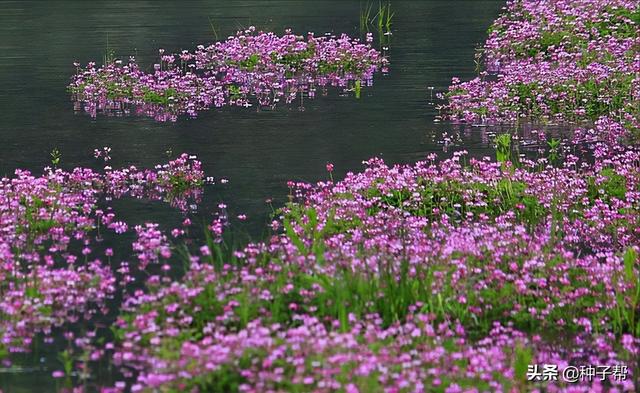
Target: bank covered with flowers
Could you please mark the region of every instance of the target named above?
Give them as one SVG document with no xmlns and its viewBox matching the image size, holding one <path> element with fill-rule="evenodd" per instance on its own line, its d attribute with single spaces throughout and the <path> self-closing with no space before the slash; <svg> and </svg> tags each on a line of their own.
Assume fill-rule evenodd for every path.
<svg viewBox="0 0 640 393">
<path fill-rule="evenodd" d="M 48 170 L 41 177 L 22 172 L 2 180 L 1 207 L 0 356 L 9 367 L 12 354 L 29 350 L 34 339 L 59 329 L 70 343 L 56 378 L 81 392 L 92 372 L 108 362 L 114 368 L 104 392 L 240 391 L 247 392 L 283 391 L 318 392 L 637 391 L 640 353 L 640 203 L 639 97 L 640 45 L 638 3 L 625 0 L 546 0 L 536 2 L 512 1 L 492 27 L 484 49 L 486 69 L 476 80 L 453 83 L 442 114 L 452 121 L 475 123 L 571 123 L 571 133 L 558 142 L 543 139 L 545 157 L 530 160 L 513 152 L 518 141 L 505 134 L 496 139 L 496 157 L 476 158 L 461 150 L 441 161 L 433 154 L 411 165 L 390 165 L 375 157 L 365 162 L 363 170 L 333 182 L 333 165 L 327 166 L 329 180 L 312 184 L 289 182 L 289 202 L 274 214 L 270 238 L 232 250 L 224 243 L 230 220 L 222 209 L 208 225 L 204 240 L 185 242 L 191 221 L 173 230 L 150 223 L 132 229 L 107 209 L 98 208 L 101 199 L 130 195 L 163 200 L 184 209 L 207 181 L 197 160 L 185 155 L 153 170 Z M 111 260 L 109 249 L 98 256 L 92 247 L 102 231 L 131 234 L 133 258 L 127 263 Z M 96 328 L 79 336 L 73 323 L 109 314 L 106 305 L 118 304 L 107 329 Z M 557 372 L 549 374 L 544 365 L 554 365 Z M 196 61 L 211 51 L 204 48 Z"/>
</svg>

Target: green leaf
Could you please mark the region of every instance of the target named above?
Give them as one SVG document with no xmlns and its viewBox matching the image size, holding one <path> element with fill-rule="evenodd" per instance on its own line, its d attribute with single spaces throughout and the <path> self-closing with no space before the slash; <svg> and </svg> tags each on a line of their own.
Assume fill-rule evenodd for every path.
<svg viewBox="0 0 640 393">
<path fill-rule="evenodd" d="M 514 373 L 517 380 L 526 381 L 526 375 L 528 368 L 533 358 L 532 352 L 530 348 L 526 348 L 521 346 L 517 346 L 515 353 L 516 357 L 514 367 Z"/>
<path fill-rule="evenodd" d="M 625 276 L 628 281 L 633 281 L 635 277 L 634 266 L 637 260 L 637 252 L 633 247 L 629 247 L 626 251 L 623 257 L 624 265 Z"/>
</svg>

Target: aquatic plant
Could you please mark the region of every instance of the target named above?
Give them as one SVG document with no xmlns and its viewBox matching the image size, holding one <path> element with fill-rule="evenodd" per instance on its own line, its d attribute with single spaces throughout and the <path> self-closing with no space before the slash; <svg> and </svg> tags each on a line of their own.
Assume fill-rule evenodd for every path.
<svg viewBox="0 0 640 393">
<path fill-rule="evenodd" d="M 30 172 L 18 170 L 13 178 L 0 178 L 0 211 L 1 215 L 0 262 L 0 360 L 5 360 L 9 353 L 28 351 L 36 335 L 40 333 L 49 337 L 55 328 L 84 320 L 91 320 L 95 314 L 107 314 L 107 300 L 114 296 L 117 288 L 116 274 L 94 248 L 99 246 L 101 239 L 100 228 L 104 227 L 119 233 L 126 231 L 126 225 L 117 221 L 113 212 L 100 206 L 106 199 L 130 197 L 166 200 L 179 207 L 186 208 L 188 198 L 199 198 L 198 190 L 204 181 L 199 162 L 193 157 L 183 155 L 153 170 L 140 170 L 134 167 L 116 170 L 107 167 L 103 173 L 81 168 L 68 172 L 61 169 L 46 168 L 42 176 L 34 176 Z M 181 178 L 178 188 L 172 179 Z"/>
<path fill-rule="evenodd" d="M 173 56 L 160 50 L 160 62 L 154 65 L 154 73 L 145 73 L 131 57 L 127 63 L 117 59 L 96 69 L 96 63 L 89 63 L 86 68 L 78 67 L 69 89 L 78 105 L 95 117 L 98 111 L 146 114 L 158 120 L 176 120 L 178 115 L 183 114 L 195 117 L 199 111 L 222 106 L 249 106 L 272 107 L 282 101 L 290 104 L 298 95 L 313 98 L 318 90 L 333 86 L 346 91 L 352 85 L 357 86 L 358 95 L 361 88 L 371 84 L 375 72 L 388 66 L 388 60 L 371 47 L 372 38 L 368 35 L 365 43 L 345 35 L 316 37 L 311 32 L 306 37 L 296 36 L 288 29 L 283 36 L 257 31 L 251 27 L 225 40 L 206 46 L 200 44 L 194 52 L 183 51 Z"/>
<path fill-rule="evenodd" d="M 625 140 L 612 125 L 601 122 L 598 129 L 583 133 L 611 137 L 617 147 L 601 154 L 594 164 L 568 155 L 558 168 L 529 160 L 509 161 L 511 138 L 499 137 L 502 161 L 465 159 L 466 152 L 454 153 L 453 158 L 438 162 L 434 155 L 416 164 L 388 166 L 380 159 L 367 160 L 365 170 L 337 182 L 291 183 L 292 202 L 281 210 L 275 226 L 281 230 L 265 243 L 249 244 L 226 263 L 210 262 L 211 248 L 192 247 L 184 258 L 190 269 L 184 277 L 167 284 L 152 276 L 146 292 L 139 291 L 129 298 L 117 323 L 115 362 L 136 379 L 127 386 L 140 391 L 183 389 L 259 391 L 269 390 L 370 391 L 413 389 L 430 386 L 447 392 L 475 388 L 506 391 L 552 388 L 559 391 L 607 389 L 633 390 L 638 350 L 637 257 L 640 231 L 638 148 L 619 143 Z M 526 379 L 529 364 L 557 363 L 560 368 L 598 364 L 618 365 L 618 377 L 583 379 L 575 383 Z M 593 142 L 593 150 L 609 143 Z M 334 166 L 326 164 L 330 175 Z"/>
<path fill-rule="evenodd" d="M 501 134 L 496 137 L 495 141 L 496 145 L 496 158 L 498 162 L 503 163 L 511 160 L 511 134 Z"/>
<path fill-rule="evenodd" d="M 624 0 L 601 1 L 549 0 L 534 2 L 516 0 L 508 2 L 505 13 L 497 19 L 489 30 L 489 36 L 481 52 L 485 70 L 475 79 L 462 83 L 455 77 L 446 96 L 448 102 L 442 109 L 446 118 L 472 123 L 513 123 L 526 120 L 547 123 L 570 122 L 592 122 L 603 116 L 621 119 L 627 117 L 638 119 L 640 115 L 640 83 L 637 76 L 640 71 L 638 59 L 640 55 L 640 7 L 636 1 Z M 485 78 L 493 74 L 496 78 Z"/>
<path fill-rule="evenodd" d="M 392 10 L 390 0 L 386 4 L 381 1 L 378 2 L 376 14 L 372 16 L 372 13 L 375 3 L 367 1 L 367 4 L 360 3 L 360 10 L 359 18 L 360 26 L 360 34 L 364 35 L 365 33 L 370 34 L 370 27 L 375 27 L 375 31 L 377 32 L 380 46 L 389 45 L 393 18 L 395 14 Z"/>
<path fill-rule="evenodd" d="M 517 155 L 518 139 L 510 133 L 496 136 L 496 159 L 471 157 L 464 150 L 440 161 L 434 153 L 414 164 L 388 165 L 377 157 L 364 162 L 364 170 L 334 180 L 334 164 L 326 163 L 329 180 L 311 184 L 289 181 L 289 202 L 273 214 L 269 239 L 231 247 L 222 240 L 229 223 L 224 203 L 205 229 L 204 239 L 183 239 L 191 220 L 171 230 L 151 222 L 131 226 L 98 205 L 100 198 L 130 196 L 172 201 L 200 188 L 205 180 L 199 161 L 187 155 L 150 170 L 130 168 L 100 172 L 79 168 L 70 172 L 48 169 L 40 178 L 23 171 L 0 181 L 0 357 L 31 349 L 35 335 L 88 319 L 105 310 L 105 299 L 123 298 L 107 334 L 98 339 L 94 330 L 78 336 L 65 332 L 69 344 L 60 357 L 60 368 L 51 374 L 82 386 L 72 370 L 99 370 L 101 359 L 117 367 L 113 383 L 103 392 L 208 391 L 358 391 L 637 391 L 640 386 L 640 258 L 640 150 L 635 142 L 639 118 L 629 108 L 636 96 L 624 96 L 619 108 L 596 117 L 561 141 L 539 136 L 540 147 L 549 154 L 534 161 Z M 538 2 L 510 2 L 507 14 L 496 22 L 496 36 L 509 60 L 534 55 L 535 62 L 542 61 L 567 34 L 551 35 L 566 18 L 568 3 L 577 5 L 573 21 L 590 24 L 590 35 L 610 38 L 589 45 L 614 45 L 617 38 L 633 41 L 634 13 L 623 0 L 590 0 L 583 3 L 549 0 Z M 278 41 L 281 37 L 260 34 L 235 41 L 241 56 L 228 58 L 215 49 L 199 48 L 193 66 L 228 67 L 229 73 L 255 77 L 265 64 L 286 64 L 289 70 L 306 69 L 305 53 L 269 61 L 244 44 L 256 38 Z M 131 232 L 135 261 L 125 262 L 108 249 L 98 256 L 94 250 L 100 226 L 117 234 Z M 141 93 L 158 106 L 175 100 L 181 89 L 169 86 Z M 531 29 L 531 43 L 516 45 L 527 40 L 510 32 L 542 21 L 541 13 L 553 27 L 546 37 Z M 234 100 L 243 100 L 249 85 L 237 83 L 227 87 Z M 537 366 L 557 365 L 558 379 L 544 379 Z M 172 72 L 171 58 L 164 58 L 156 72 Z M 566 369 L 583 373 L 575 380 L 562 379 Z M 613 16 L 603 19 L 597 13 L 580 14 L 586 10 L 603 10 Z M 126 84 L 105 89 L 127 95 Z M 106 148 L 94 152 L 97 159 L 110 155 Z M 116 75 L 124 75 L 123 66 L 108 69 Z M 305 51 L 308 41 L 292 40 Z M 487 108 L 485 120 L 495 114 Z"/>
<path fill-rule="evenodd" d="M 55 168 L 60 163 L 61 155 L 60 151 L 56 148 L 55 148 L 51 151 L 50 155 L 51 159 L 51 163 Z"/>
<path fill-rule="evenodd" d="M 369 31 L 369 26 L 372 20 L 371 15 L 373 8 L 373 3 L 368 2 L 364 5 L 361 1 L 360 6 L 359 23 L 360 29 L 360 33 L 363 34 Z"/>
<path fill-rule="evenodd" d="M 391 9 L 391 5 L 390 1 L 385 5 L 380 1 L 379 3 L 377 17 L 377 28 L 380 36 L 382 36 L 386 33 L 391 33 L 391 27 L 394 14 Z"/>
<path fill-rule="evenodd" d="M 229 219 L 223 209 L 207 228 L 204 241 L 171 241 L 167 230 L 154 223 L 132 226 L 134 262 L 112 261 L 113 250 L 93 258 L 94 235 L 100 225 L 117 234 L 131 230 L 110 211 L 94 208 L 100 195 L 166 196 L 177 183 L 198 188 L 205 180 L 198 161 L 186 154 L 153 170 L 123 169 L 99 173 L 80 168 L 68 173 L 57 168 L 41 179 L 19 172 L 14 179 L 4 179 L 3 205 L 13 219 L 3 221 L 1 250 L 11 250 L 6 259 L 32 262 L 3 269 L 0 334 L 11 343 L 3 352 L 30 349 L 34 334 L 79 322 L 105 310 L 104 301 L 119 294 L 123 299 L 105 342 L 91 335 L 76 336 L 55 376 L 68 377 L 71 366 L 89 373 L 101 358 L 115 365 L 121 378 L 104 391 L 238 390 L 379 391 L 434 386 L 443 391 L 553 389 L 559 391 L 609 389 L 633 391 L 639 350 L 638 263 L 640 216 L 640 150 L 627 143 L 629 131 L 616 121 L 602 119 L 593 129 L 578 130 L 573 142 L 593 151 L 592 157 L 563 156 L 557 166 L 511 157 L 512 137 L 498 136 L 499 160 L 469 158 L 463 151 L 439 162 L 434 154 L 415 164 L 389 166 L 379 159 L 365 161 L 366 169 L 334 182 L 332 164 L 325 165 L 331 181 L 312 184 L 290 182 L 290 202 L 277 212 L 271 225 L 274 235 L 266 241 L 231 249 L 221 240 Z M 572 383 L 527 378 L 529 365 L 552 363 L 563 369 L 591 364 L 616 366 L 617 373 Z M 71 245 L 72 238 L 83 244 L 78 258 Z M 186 231 L 175 227 L 170 236 L 179 240 Z M 27 191 L 24 202 L 14 200 Z"/>
</svg>

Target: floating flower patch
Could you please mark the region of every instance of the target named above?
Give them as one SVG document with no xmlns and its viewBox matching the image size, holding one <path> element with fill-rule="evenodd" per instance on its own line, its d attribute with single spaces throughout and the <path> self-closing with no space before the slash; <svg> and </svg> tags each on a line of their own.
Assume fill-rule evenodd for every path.
<svg viewBox="0 0 640 393">
<path fill-rule="evenodd" d="M 129 197 L 163 200 L 186 210 L 189 201 L 199 199 L 204 178 L 199 161 L 185 154 L 153 170 L 140 170 L 134 167 L 116 170 L 107 167 L 104 172 L 95 172 L 89 169 L 77 168 L 70 172 L 47 168 L 41 177 L 19 169 L 13 178 L 0 178 L 0 361 L 5 360 L 10 353 L 29 351 L 36 334 L 50 335 L 53 329 L 79 321 L 89 321 L 96 313 L 107 314 L 107 301 L 115 295 L 117 287 L 116 274 L 105 260 L 98 246 L 101 241 L 100 228 L 104 227 L 118 234 L 128 231 L 127 223 L 119 222 L 110 208 L 101 208 L 106 199 Z M 154 255 L 156 241 L 150 231 L 145 237 L 146 244 L 139 243 L 140 255 Z M 114 253 L 109 249 L 103 252 L 108 260 Z M 140 269 L 149 261 L 140 256 Z M 166 256 L 166 250 L 162 249 L 158 252 Z"/>
<path fill-rule="evenodd" d="M 523 1 L 509 1 L 506 13 L 496 20 L 489 30 L 489 36 L 482 51 L 487 70 L 471 81 L 461 83 L 456 77 L 446 96 L 450 102 L 444 107 L 447 117 L 454 120 L 475 123 L 513 123 L 523 119 L 546 122 L 567 122 L 594 121 L 604 115 L 640 117 L 640 6 L 636 0 L 563 0 Z"/>
<path fill-rule="evenodd" d="M 172 56 L 160 49 L 160 61 L 151 73 L 144 72 L 131 57 L 127 63 L 117 60 L 96 69 L 96 63 L 89 63 L 86 68 L 78 68 L 69 89 L 78 105 L 94 116 L 100 111 L 144 114 L 162 121 L 176 119 L 180 113 L 195 117 L 199 111 L 222 106 L 248 106 L 273 107 L 280 102 L 291 103 L 297 96 L 313 98 L 317 92 L 332 86 L 342 90 L 353 90 L 358 98 L 362 88 L 372 83 L 374 73 L 387 67 L 387 59 L 371 47 L 372 35 L 367 35 L 366 43 L 344 35 L 315 37 L 312 32 L 305 37 L 294 35 L 289 29 L 282 37 L 272 33 L 258 32 L 252 27 L 223 41 L 207 46 L 201 45 L 193 52 L 184 51 Z"/>
</svg>

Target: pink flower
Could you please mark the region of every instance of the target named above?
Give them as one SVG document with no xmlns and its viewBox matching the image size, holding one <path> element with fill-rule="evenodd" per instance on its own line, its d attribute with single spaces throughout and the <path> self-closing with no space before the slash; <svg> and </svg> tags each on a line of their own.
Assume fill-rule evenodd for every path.
<svg viewBox="0 0 640 393">
<path fill-rule="evenodd" d="M 204 245 L 200 247 L 200 251 L 203 256 L 210 256 L 211 254 L 211 252 L 208 246 L 206 245 Z"/>
</svg>

